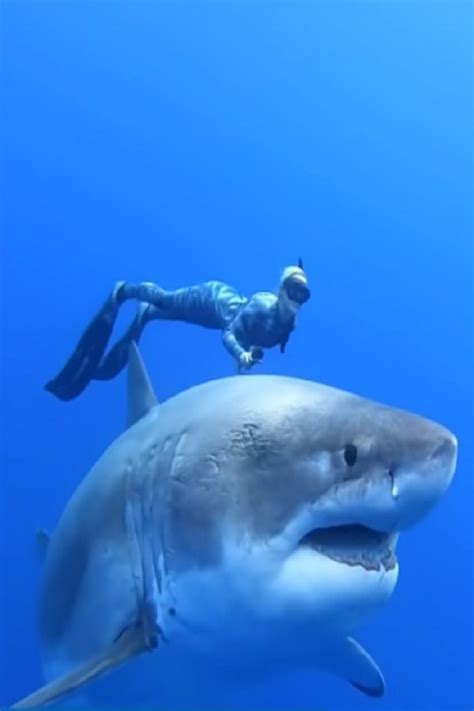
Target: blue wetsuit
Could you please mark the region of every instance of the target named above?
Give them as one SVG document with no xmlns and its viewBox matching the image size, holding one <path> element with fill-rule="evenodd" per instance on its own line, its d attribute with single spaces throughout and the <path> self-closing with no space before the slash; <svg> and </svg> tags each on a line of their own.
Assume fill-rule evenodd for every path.
<svg viewBox="0 0 474 711">
<path fill-rule="evenodd" d="M 60 373 L 44 387 L 62 400 L 69 400 L 78 396 L 91 380 L 109 380 L 116 376 L 127 363 L 130 344 L 134 340 L 138 342 L 146 324 L 153 320 L 167 320 L 182 321 L 221 331 L 224 345 L 230 354 L 239 362 L 241 354 L 253 348 L 269 348 L 279 345 L 283 353 L 294 325 L 294 316 L 282 321 L 278 308 L 278 297 L 270 292 L 259 292 L 248 298 L 242 296 L 227 284 L 217 281 L 210 281 L 198 285 L 167 291 L 152 283 L 129 284 L 125 282 L 105 303 L 84 332 L 74 352 Z M 146 308 L 139 309 L 138 314 L 125 334 L 103 358 L 121 303 L 131 298 L 147 304 Z"/>
</svg>

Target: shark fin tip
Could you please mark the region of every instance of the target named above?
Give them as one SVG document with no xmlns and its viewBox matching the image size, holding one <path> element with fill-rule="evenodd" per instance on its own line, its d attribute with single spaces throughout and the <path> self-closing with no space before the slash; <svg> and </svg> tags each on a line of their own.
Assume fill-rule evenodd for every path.
<svg viewBox="0 0 474 711">
<path fill-rule="evenodd" d="M 129 351 L 128 368 L 128 409 L 127 426 L 130 427 L 147 414 L 158 402 L 152 386 L 142 358 L 136 343 L 132 341 Z"/>
</svg>

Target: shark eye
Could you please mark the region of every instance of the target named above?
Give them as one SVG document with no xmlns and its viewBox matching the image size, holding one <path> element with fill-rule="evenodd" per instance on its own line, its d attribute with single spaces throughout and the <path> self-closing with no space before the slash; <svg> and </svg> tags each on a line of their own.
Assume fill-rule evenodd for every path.
<svg viewBox="0 0 474 711">
<path fill-rule="evenodd" d="M 358 456 L 357 447 L 352 444 L 347 444 L 344 450 L 344 459 L 347 465 L 350 467 L 354 466 L 357 460 L 357 454 Z"/>
</svg>

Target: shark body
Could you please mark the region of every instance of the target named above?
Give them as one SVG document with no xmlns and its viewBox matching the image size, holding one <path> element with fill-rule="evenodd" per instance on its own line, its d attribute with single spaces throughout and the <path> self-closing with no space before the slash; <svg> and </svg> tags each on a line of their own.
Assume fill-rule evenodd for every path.
<svg viewBox="0 0 474 711">
<path fill-rule="evenodd" d="M 48 545 L 40 597 L 40 633 L 46 686 L 15 705 L 23 709 L 65 696 L 119 665 L 130 690 L 136 684 L 137 700 L 191 708 L 202 685 L 216 688 L 221 681 L 259 680 L 290 669 L 321 668 L 347 680 L 370 696 L 381 696 L 385 681 L 374 659 L 351 637 L 355 630 L 390 598 L 399 576 L 395 545 L 401 532 L 418 522 L 435 506 L 450 484 L 456 466 L 457 444 L 453 434 L 437 423 L 321 384 L 277 376 L 234 377 L 202 384 L 158 405 L 139 354 L 133 346 L 129 369 L 129 427 L 112 443 L 73 494 Z"/>
</svg>

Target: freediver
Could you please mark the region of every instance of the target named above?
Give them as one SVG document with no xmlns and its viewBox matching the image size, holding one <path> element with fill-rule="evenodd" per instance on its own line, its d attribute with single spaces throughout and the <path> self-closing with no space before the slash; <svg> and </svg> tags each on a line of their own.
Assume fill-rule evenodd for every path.
<svg viewBox="0 0 474 711">
<path fill-rule="evenodd" d="M 221 331 L 224 345 L 236 361 L 239 369 L 249 370 L 263 359 L 263 350 L 277 346 L 284 353 L 299 310 L 310 297 L 309 283 L 300 258 L 297 266 L 288 266 L 283 270 L 277 292 L 257 292 L 249 298 L 242 296 L 232 287 L 220 281 L 210 281 L 200 284 L 168 291 L 151 282 L 132 283 L 118 282 L 105 302 L 84 331 L 75 349 L 61 371 L 45 385 L 45 389 L 60 399 L 66 401 L 76 398 L 92 380 L 111 380 L 126 366 L 131 341 L 138 342 L 147 323 L 154 320 L 182 321 Z M 140 301 L 136 316 L 126 332 L 104 356 L 121 305 L 131 299 Z"/>
</svg>

